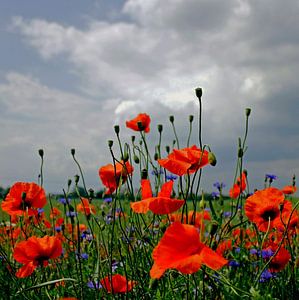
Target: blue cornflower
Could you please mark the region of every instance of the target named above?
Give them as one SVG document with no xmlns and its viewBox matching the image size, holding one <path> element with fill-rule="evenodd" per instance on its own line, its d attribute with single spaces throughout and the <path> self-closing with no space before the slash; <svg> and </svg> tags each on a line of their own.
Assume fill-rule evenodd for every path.
<svg viewBox="0 0 299 300">
<path fill-rule="evenodd" d="M 237 247 L 235 250 L 236 253 L 240 253 L 241 249 L 240 247 Z"/>
<path fill-rule="evenodd" d="M 264 270 L 266 271 L 263 271 L 259 280 L 261 282 L 266 282 L 272 278 L 277 276 L 275 275 L 268 270 Z"/>
<path fill-rule="evenodd" d="M 275 252 L 270 249 L 265 249 L 263 250 L 262 251 L 262 257 L 263 259 L 267 259 L 271 257 L 272 257 Z"/>
<path fill-rule="evenodd" d="M 102 288 L 102 285 L 98 282 L 89 281 L 88 283 L 87 281 L 87 287 L 88 287 L 92 289 L 98 289 Z"/>
<path fill-rule="evenodd" d="M 240 265 L 240 263 L 234 260 L 230 260 L 228 264 L 230 267 L 235 268 L 239 267 Z"/>
<path fill-rule="evenodd" d="M 259 251 L 258 250 L 253 248 L 254 249 L 250 249 L 249 253 L 252 255 L 259 255 Z"/>
<path fill-rule="evenodd" d="M 220 193 L 218 192 L 212 192 L 211 195 L 213 199 L 215 199 L 219 197 L 220 195 Z"/>
<path fill-rule="evenodd" d="M 267 179 L 271 180 L 271 181 L 279 179 L 277 178 L 279 177 L 273 174 L 266 174 L 265 177 Z"/>
<path fill-rule="evenodd" d="M 225 218 L 229 218 L 231 216 L 231 212 L 227 211 L 223 213 L 223 217 Z"/>
<path fill-rule="evenodd" d="M 167 176 L 166 174 L 166 179 L 168 180 L 172 180 L 173 181 L 177 179 L 179 177 L 177 176 L 172 174 L 168 174 Z"/>
<path fill-rule="evenodd" d="M 67 217 L 71 217 L 72 218 L 76 216 L 77 216 L 77 212 L 71 211 L 67 211 L 66 214 Z"/>
<path fill-rule="evenodd" d="M 103 201 L 105 203 L 111 203 L 112 202 L 112 198 L 110 197 L 108 198 L 104 198 Z"/>
<path fill-rule="evenodd" d="M 56 232 L 61 232 L 62 231 L 62 227 L 60 226 L 56 226 L 55 229 Z"/>
<path fill-rule="evenodd" d="M 225 187 L 227 186 L 222 182 L 220 183 L 221 182 L 216 182 L 212 185 L 215 187 L 219 190 L 219 191 Z"/>
<path fill-rule="evenodd" d="M 81 253 L 81 258 L 85 260 L 89 259 L 88 258 L 88 254 L 86 253 Z"/>
<path fill-rule="evenodd" d="M 71 200 L 69 197 L 68 199 L 61 197 L 63 198 L 59 198 L 58 200 L 61 204 L 66 205 L 68 202 L 68 205 L 71 201 Z"/>
<path fill-rule="evenodd" d="M 41 215 L 44 211 L 44 209 L 42 208 L 38 208 L 37 210 L 39 215 Z"/>
</svg>

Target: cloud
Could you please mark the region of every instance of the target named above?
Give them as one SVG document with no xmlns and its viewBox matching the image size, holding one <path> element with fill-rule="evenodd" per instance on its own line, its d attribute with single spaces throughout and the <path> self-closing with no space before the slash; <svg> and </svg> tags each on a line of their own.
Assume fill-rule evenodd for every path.
<svg viewBox="0 0 299 300">
<path fill-rule="evenodd" d="M 149 0 L 127 0 L 114 22 L 91 19 L 84 28 L 38 19 L 25 19 L 16 16 L 12 21 L 14 29 L 44 60 L 51 61 L 61 57 L 67 62 L 70 69 L 80 80 L 81 96 L 48 88 L 33 78 L 18 74 L 10 74 L 1 91 L 7 94 L 5 107 L 12 115 L 18 97 L 25 95 L 24 101 L 16 108 L 29 123 L 40 118 L 38 106 L 45 117 L 44 126 L 48 128 L 47 136 L 54 137 L 49 124 L 65 124 L 65 136 L 56 128 L 56 134 L 61 137 L 60 142 L 69 145 L 77 141 L 79 131 L 86 142 L 78 144 L 84 151 L 92 145 L 103 149 L 102 145 L 95 143 L 96 135 L 104 139 L 111 135 L 113 123 L 121 124 L 141 111 L 150 112 L 156 124 L 165 122 L 169 114 L 175 114 L 179 135 L 186 137 L 186 129 L 183 125 L 189 114 L 195 114 L 197 110 L 194 88 L 201 85 L 204 89 L 203 102 L 204 140 L 212 145 L 225 167 L 219 173 L 224 174 L 234 159 L 236 138 L 244 133 L 244 108 L 252 107 L 249 141 L 249 161 L 258 172 L 271 161 L 274 165 L 289 156 L 294 164 L 299 162 L 297 145 L 299 126 L 296 120 L 298 113 L 298 91 L 297 82 L 299 65 L 298 4 L 291 0 L 254 2 L 245 0 L 218 1 L 214 0 L 167 0 L 163 1 Z M 49 99 L 56 99 L 51 105 L 52 114 L 47 114 Z M 289 163 L 281 171 L 286 177 L 288 167 L 293 164 Z M 65 111 L 70 111 L 70 117 L 66 116 Z M 35 109 L 33 103 L 40 103 Z M 130 133 L 125 132 L 124 136 L 129 137 Z M 80 120 L 77 124 L 73 119 Z"/>
</svg>

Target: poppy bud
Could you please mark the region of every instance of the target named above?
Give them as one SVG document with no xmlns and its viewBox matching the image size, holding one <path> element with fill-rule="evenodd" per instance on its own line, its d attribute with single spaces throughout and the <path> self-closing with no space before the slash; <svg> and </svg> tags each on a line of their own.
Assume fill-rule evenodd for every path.
<svg viewBox="0 0 299 300">
<path fill-rule="evenodd" d="M 135 163 L 138 164 L 139 164 L 140 161 L 138 156 L 136 155 L 134 155 L 134 159 L 133 157 Z"/>
<path fill-rule="evenodd" d="M 135 138 L 135 136 L 131 136 L 131 140 L 134 144 Z"/>
<path fill-rule="evenodd" d="M 245 110 L 245 114 L 248 118 L 250 116 L 251 110 L 250 108 L 246 108 Z"/>
<path fill-rule="evenodd" d="M 75 149 L 73 147 L 71 150 L 71 155 L 74 156 L 75 154 Z"/>
<path fill-rule="evenodd" d="M 160 154 L 156 153 L 154 155 L 154 159 L 156 162 L 159 158 L 159 155 Z"/>
<path fill-rule="evenodd" d="M 210 165 L 215 166 L 217 162 L 216 155 L 215 157 L 214 153 L 210 152 L 208 154 L 208 160 L 210 164 Z"/>
<path fill-rule="evenodd" d="M 292 185 L 295 186 L 296 184 L 296 176 L 294 173 L 292 180 Z"/>
<path fill-rule="evenodd" d="M 199 99 L 201 99 L 202 95 L 202 88 L 196 88 L 195 91 L 196 97 Z"/>
<path fill-rule="evenodd" d="M 148 171 L 146 169 L 142 169 L 141 174 L 141 179 L 147 179 L 148 175 Z"/>
<path fill-rule="evenodd" d="M 76 184 L 79 182 L 80 176 L 79 175 L 75 175 L 74 177 L 75 181 L 75 185 Z"/>
<path fill-rule="evenodd" d="M 139 143 L 140 147 L 143 143 L 142 140 L 140 140 Z"/>
<path fill-rule="evenodd" d="M 119 125 L 115 125 L 114 128 L 115 133 L 118 135 L 120 131 L 120 129 Z"/>
<path fill-rule="evenodd" d="M 44 150 L 43 149 L 39 149 L 38 152 L 41 158 L 43 158 L 44 154 Z"/>
<path fill-rule="evenodd" d="M 282 203 L 280 203 L 279 206 L 280 213 L 282 213 L 284 206 L 284 204 Z"/>
<path fill-rule="evenodd" d="M 94 191 L 91 187 L 88 191 L 89 191 L 89 196 L 90 198 L 94 198 Z"/>
<path fill-rule="evenodd" d="M 169 154 L 170 152 L 170 146 L 167 145 L 165 148 L 167 153 Z"/>
<path fill-rule="evenodd" d="M 243 157 L 243 155 L 244 153 L 242 148 L 239 148 L 238 151 L 238 156 L 239 158 Z"/>
<path fill-rule="evenodd" d="M 157 128 L 158 126 L 158 132 L 161 133 L 163 129 L 163 125 L 162 124 L 158 124 Z"/>
<path fill-rule="evenodd" d="M 213 236 L 214 236 L 217 231 L 219 225 L 217 224 L 219 223 L 213 222 L 212 222 L 210 226 L 210 235 Z"/>
<path fill-rule="evenodd" d="M 248 174 L 248 173 L 246 169 L 244 169 L 243 172 L 245 175 L 246 178 Z"/>
<path fill-rule="evenodd" d="M 194 116 L 193 115 L 189 115 L 189 122 L 192 123 L 194 119 Z"/>
<path fill-rule="evenodd" d="M 202 198 L 200 202 L 199 203 L 199 207 L 202 209 L 204 209 L 206 206 L 204 198 L 204 194 L 202 190 Z"/>
<path fill-rule="evenodd" d="M 174 116 L 172 115 L 168 117 L 170 118 L 169 119 L 172 124 L 174 121 Z"/>
<path fill-rule="evenodd" d="M 108 140 L 108 144 L 109 148 L 112 148 L 113 144 L 113 140 Z"/>
</svg>

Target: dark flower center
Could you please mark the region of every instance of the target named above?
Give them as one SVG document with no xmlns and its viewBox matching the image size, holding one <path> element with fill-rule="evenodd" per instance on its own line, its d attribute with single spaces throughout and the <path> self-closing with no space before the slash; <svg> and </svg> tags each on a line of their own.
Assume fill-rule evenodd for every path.
<svg viewBox="0 0 299 300">
<path fill-rule="evenodd" d="M 275 219 L 279 214 L 279 211 L 278 210 L 270 209 L 271 210 L 266 210 L 262 213 L 261 217 L 266 221 L 268 221 L 270 219 L 271 221 Z"/>
</svg>

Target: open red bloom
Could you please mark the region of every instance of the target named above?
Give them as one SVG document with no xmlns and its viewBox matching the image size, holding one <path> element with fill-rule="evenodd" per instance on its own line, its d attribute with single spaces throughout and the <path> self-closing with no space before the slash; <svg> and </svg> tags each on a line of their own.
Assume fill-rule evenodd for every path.
<svg viewBox="0 0 299 300">
<path fill-rule="evenodd" d="M 297 187 L 292 185 L 288 186 L 285 186 L 282 190 L 283 193 L 287 195 L 293 194 L 296 193 L 297 189 Z"/>
<path fill-rule="evenodd" d="M 115 165 L 109 164 L 100 168 L 99 171 L 99 175 L 102 182 L 107 188 L 106 194 L 107 193 L 108 194 L 112 193 L 116 190 L 120 183 L 122 184 L 126 182 L 127 178 L 128 175 L 133 173 L 133 168 L 129 162 L 124 163 L 122 160 L 121 163 L 116 162 Z"/>
<path fill-rule="evenodd" d="M 211 217 L 209 212 L 205 210 L 201 212 L 188 211 L 188 223 L 203 231 L 204 227 L 204 220 L 211 220 Z M 186 216 L 184 213 L 182 222 L 182 214 L 180 213 L 174 213 L 169 216 L 171 222 L 180 222 L 184 224 L 186 224 Z"/>
<path fill-rule="evenodd" d="M 82 197 L 81 199 L 82 203 L 78 204 L 77 207 L 77 211 L 83 212 L 84 214 L 88 216 L 88 215 L 95 214 L 96 212 L 94 205 L 90 204 L 88 199 Z"/>
<path fill-rule="evenodd" d="M 37 214 L 37 208 L 41 208 L 47 203 L 45 192 L 43 188 L 35 183 L 17 182 L 11 188 L 5 199 L 1 204 L 2 210 L 6 212 L 12 216 L 16 215 L 21 216 L 28 213 L 29 216 Z"/>
<path fill-rule="evenodd" d="M 232 198 L 238 198 L 238 197 L 246 188 L 246 176 L 247 178 L 246 172 L 243 172 L 241 178 L 239 177 L 236 182 L 230 190 L 229 192 L 229 196 Z"/>
<path fill-rule="evenodd" d="M 146 113 L 141 113 L 135 118 L 129 121 L 126 121 L 126 126 L 131 129 L 135 131 L 145 131 L 147 134 L 150 130 L 150 127 L 149 127 L 151 119 L 150 119 L 149 115 L 145 114 Z"/>
<path fill-rule="evenodd" d="M 191 274 L 197 272 L 203 264 L 214 270 L 217 270 L 224 266 L 228 261 L 201 242 L 200 241 L 199 233 L 196 227 L 175 222 L 168 227 L 158 245 L 154 248 L 153 255 L 154 263 L 150 271 L 150 276 L 153 278 L 159 279 L 167 269 L 175 269 L 184 274 Z"/>
<path fill-rule="evenodd" d="M 181 149 L 180 150 L 174 149 L 172 153 L 170 153 L 166 159 L 159 159 L 158 162 L 160 165 L 172 173 L 176 174 L 176 175 L 180 176 L 184 175 L 188 173 L 191 174 L 195 172 L 199 169 L 209 164 L 209 152 L 205 150 L 203 151 L 194 145 L 192 147 Z"/>
<path fill-rule="evenodd" d="M 20 268 L 16 274 L 17 277 L 21 278 L 26 277 L 31 275 L 37 266 L 48 266 L 48 260 L 56 258 L 60 256 L 62 252 L 62 245 L 60 239 L 56 237 L 46 236 L 40 238 L 33 236 L 28 239 L 28 240 L 18 243 L 14 249 L 13 257 L 20 263 L 24 264 L 24 266 Z"/>
<path fill-rule="evenodd" d="M 251 196 L 246 199 L 245 208 L 245 213 L 249 220 L 257 225 L 260 231 L 266 232 L 269 225 L 269 229 L 276 228 L 283 228 L 283 225 L 280 219 L 280 209 L 282 204 L 283 206 L 282 215 L 290 211 L 291 211 L 292 205 L 290 201 L 286 201 L 283 193 L 279 189 L 272 187 L 270 187 L 260 191 L 257 191 Z"/>
<path fill-rule="evenodd" d="M 135 284 L 137 283 L 134 281 L 130 281 L 132 280 L 127 281 L 126 277 L 123 276 L 119 274 L 114 274 L 116 275 L 112 275 L 112 277 L 108 276 L 101 280 L 100 279 L 100 283 L 103 287 L 108 293 L 125 293 L 131 291 Z"/>
<path fill-rule="evenodd" d="M 284 269 L 290 260 L 291 258 L 291 256 L 288 250 L 286 250 L 284 246 L 282 246 L 277 253 L 270 262 L 269 267 L 269 271 L 272 272 L 278 272 Z M 262 250 L 269 250 L 274 254 L 276 251 L 278 247 L 278 245 L 274 243 L 272 243 L 266 248 Z"/>
<path fill-rule="evenodd" d="M 156 214 L 168 214 L 173 212 L 177 210 L 184 204 L 184 200 L 174 199 L 170 199 L 173 186 L 173 181 L 169 181 L 163 184 L 162 188 L 157 197 L 152 197 L 152 192 L 149 179 L 144 179 L 141 181 L 142 197 L 142 201 L 132 202 L 131 201 L 130 205 L 132 209 L 135 213 L 147 213 L 149 210 Z"/>
</svg>

